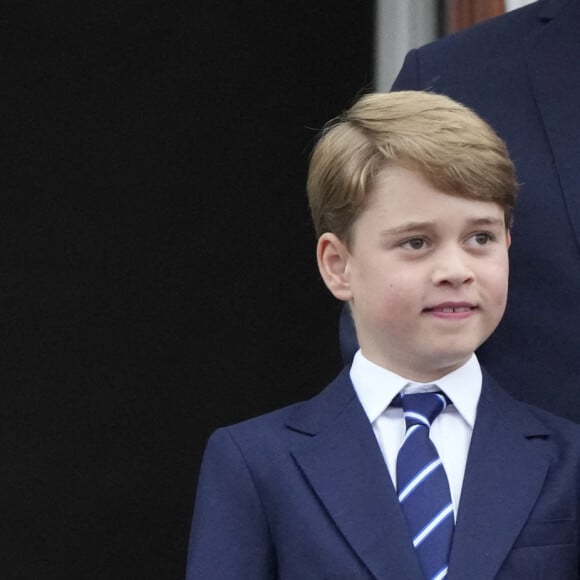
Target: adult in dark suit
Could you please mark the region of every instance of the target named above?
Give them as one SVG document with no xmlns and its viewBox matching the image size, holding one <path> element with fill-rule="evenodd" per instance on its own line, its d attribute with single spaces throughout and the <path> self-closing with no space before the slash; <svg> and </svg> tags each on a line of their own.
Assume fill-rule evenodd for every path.
<svg viewBox="0 0 580 580">
<path fill-rule="evenodd" d="M 510 252 L 510 290 L 507 310 L 501 325 L 478 352 L 480 359 L 497 380 L 518 397 L 580 422 L 580 35 L 580 0 L 542 0 L 410 52 L 393 86 L 393 90 L 422 89 L 446 94 L 472 108 L 493 126 L 508 145 L 521 186 L 514 219 Z M 356 339 L 350 318 L 345 311 L 341 319 L 341 346 L 345 361 L 349 361 L 356 350 Z"/>
<path fill-rule="evenodd" d="M 313 400 L 216 432 L 210 439 L 201 471 L 188 566 L 188 580 L 343 579 L 376 579 L 419 580 L 423 578 L 406 532 L 402 512 L 369 422 L 354 392 L 347 370 Z M 525 578 L 578 579 L 577 507 L 572 500 L 579 485 L 577 469 L 580 444 L 577 428 L 511 398 L 485 374 L 449 565 L 449 580 L 519 580 Z M 547 521 L 545 513 L 561 513 L 559 521 Z"/>
</svg>

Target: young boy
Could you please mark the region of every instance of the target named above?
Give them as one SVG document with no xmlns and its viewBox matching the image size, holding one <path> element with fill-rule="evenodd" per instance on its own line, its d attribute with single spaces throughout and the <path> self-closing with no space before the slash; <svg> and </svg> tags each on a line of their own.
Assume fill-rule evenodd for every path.
<svg viewBox="0 0 580 580">
<path fill-rule="evenodd" d="M 418 92 L 366 95 L 325 129 L 312 155 L 307 190 L 318 240 L 317 253 L 320 274 L 333 296 L 350 304 L 360 345 L 353 363 L 314 399 L 215 432 L 209 441 L 201 471 L 189 550 L 187 580 L 336 579 L 568 579 L 579 578 L 580 427 L 510 398 L 480 366 L 473 352 L 494 331 L 502 316 L 507 299 L 509 230 L 517 186 L 505 145 L 477 115 L 447 97 Z"/>
</svg>

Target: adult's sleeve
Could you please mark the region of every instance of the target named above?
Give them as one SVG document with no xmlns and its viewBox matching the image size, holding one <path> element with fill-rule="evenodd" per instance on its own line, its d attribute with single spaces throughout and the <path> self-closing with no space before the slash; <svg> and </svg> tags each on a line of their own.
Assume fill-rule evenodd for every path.
<svg viewBox="0 0 580 580">
<path fill-rule="evenodd" d="M 275 556 L 264 511 L 250 471 L 241 451 L 227 429 L 219 429 L 210 437 L 202 463 L 199 480 L 189 545 L 186 580 L 239 580 L 243 579 L 268 580 L 275 578 Z"/>
<path fill-rule="evenodd" d="M 419 69 L 419 62 L 417 50 L 413 49 L 407 54 L 402 67 L 397 76 L 391 88 L 392 91 L 409 90 L 419 90 L 423 87 L 420 86 Z"/>
</svg>

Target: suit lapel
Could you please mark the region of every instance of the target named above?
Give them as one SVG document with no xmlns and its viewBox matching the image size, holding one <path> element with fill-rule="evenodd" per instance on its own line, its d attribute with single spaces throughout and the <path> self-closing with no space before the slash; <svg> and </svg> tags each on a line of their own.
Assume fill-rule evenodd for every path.
<svg viewBox="0 0 580 580">
<path fill-rule="evenodd" d="M 499 570 L 531 512 L 541 491 L 550 464 L 549 453 L 550 444 L 546 430 L 524 406 L 499 389 L 485 373 L 484 383 L 466 469 L 449 569 L 449 580 L 469 578 L 484 580 L 495 578 Z"/>
<path fill-rule="evenodd" d="M 580 56 L 580 36 L 577 31 L 580 24 L 580 0 L 569 0 L 564 6 L 562 0 L 554 0 L 540 4 L 539 18 L 542 23 L 539 33 L 531 37 L 527 55 L 531 84 L 553 154 L 565 200 L 578 243 L 580 244 L 580 203 L 578 171 L 578 165 L 580 158 L 580 139 L 579 135 L 580 119 L 580 67 L 578 63 Z"/>
<path fill-rule="evenodd" d="M 288 423 L 289 428 L 313 435 L 293 451 L 293 455 L 316 494 L 346 540 L 376 579 L 394 578 L 413 580 L 421 580 L 421 574 L 417 557 L 412 547 L 394 489 L 371 426 L 354 392 L 347 371 L 343 371 L 337 380 L 307 407 L 306 411 L 302 408 Z"/>
</svg>

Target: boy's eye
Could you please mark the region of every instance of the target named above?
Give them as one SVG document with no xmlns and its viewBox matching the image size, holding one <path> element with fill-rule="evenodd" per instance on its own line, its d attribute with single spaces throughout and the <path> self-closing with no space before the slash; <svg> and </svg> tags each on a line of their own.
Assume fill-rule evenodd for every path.
<svg viewBox="0 0 580 580">
<path fill-rule="evenodd" d="M 493 235 L 487 232 L 480 232 L 473 235 L 472 239 L 476 245 L 481 245 L 479 246 L 485 245 L 494 240 Z"/>
<path fill-rule="evenodd" d="M 408 249 L 417 250 L 423 249 L 426 245 L 426 241 L 422 238 L 413 238 L 406 241 L 402 244 L 401 243 L 401 247 Z"/>
</svg>

